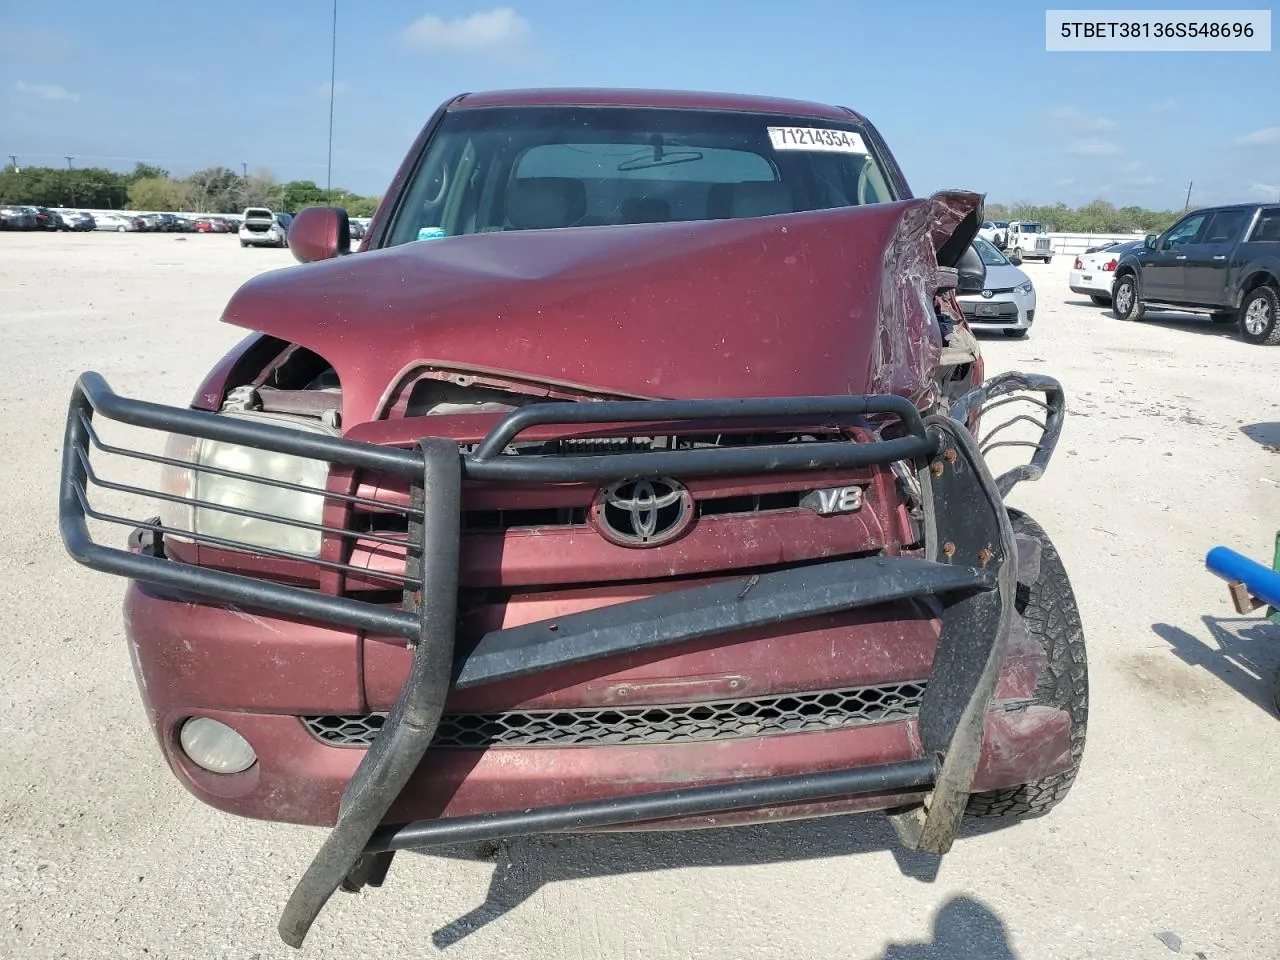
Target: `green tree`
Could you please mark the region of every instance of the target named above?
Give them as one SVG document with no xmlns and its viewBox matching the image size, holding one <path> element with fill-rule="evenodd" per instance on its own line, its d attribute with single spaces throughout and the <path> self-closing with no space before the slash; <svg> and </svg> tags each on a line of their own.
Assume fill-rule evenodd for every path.
<svg viewBox="0 0 1280 960">
<path fill-rule="evenodd" d="M 167 179 L 171 176 L 168 171 L 158 166 L 142 162 L 137 162 L 132 172 L 124 176 L 124 179 L 130 183 L 145 179 Z"/>
<path fill-rule="evenodd" d="M 184 192 L 187 208 L 193 212 L 206 213 L 233 213 L 242 209 L 241 200 L 244 190 L 244 179 L 227 167 L 212 167 L 191 174 L 184 182 Z"/>
<path fill-rule="evenodd" d="M 353 196 L 346 200 L 345 207 L 351 217 L 369 217 L 373 216 L 381 200 L 379 197 Z"/>
<path fill-rule="evenodd" d="M 283 198 L 283 208 L 285 212 L 294 213 L 307 206 L 313 206 L 326 205 L 328 201 L 325 191 L 312 181 L 306 180 L 296 180 L 284 184 L 282 188 Z"/>
<path fill-rule="evenodd" d="M 132 209 L 146 211 L 169 211 L 182 209 L 185 205 L 185 188 L 182 182 L 166 178 L 152 177 L 137 180 L 128 187 L 128 202 Z"/>
<path fill-rule="evenodd" d="M 240 201 L 241 210 L 250 206 L 265 207 L 274 211 L 283 211 L 283 187 L 277 182 L 269 170 L 261 169 L 244 180 Z"/>
</svg>

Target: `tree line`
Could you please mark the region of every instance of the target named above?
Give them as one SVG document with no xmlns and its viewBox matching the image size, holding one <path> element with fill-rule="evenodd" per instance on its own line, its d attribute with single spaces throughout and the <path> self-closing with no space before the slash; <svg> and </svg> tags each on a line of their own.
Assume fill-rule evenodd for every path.
<svg viewBox="0 0 1280 960">
<path fill-rule="evenodd" d="M 0 203 L 40 206 L 146 210 L 199 213 L 239 213 L 249 206 L 261 206 L 291 214 L 306 206 L 333 204 L 345 207 L 352 216 L 371 217 L 381 198 L 354 194 L 342 189 L 327 191 L 312 181 L 300 180 L 278 183 L 268 169 L 244 176 L 222 166 L 201 170 L 180 179 L 159 167 L 139 162 L 130 173 L 118 173 L 102 168 L 5 167 L 0 173 Z M 1072 208 L 1062 203 L 1046 206 L 1021 202 L 1010 204 L 987 202 L 984 215 L 990 220 L 1029 220 L 1045 223 L 1051 231 L 1082 233 L 1160 233 L 1182 216 L 1182 211 L 1156 211 L 1134 206 L 1117 207 L 1099 198 L 1082 207 Z"/>
<path fill-rule="evenodd" d="M 989 220 L 1022 220 L 1044 223 L 1050 232 L 1120 234 L 1135 232 L 1148 233 L 1161 233 L 1183 215 L 1183 211 L 1156 211 L 1134 206 L 1117 207 L 1106 201 L 1097 199 L 1080 208 L 1071 208 L 1062 203 L 1046 206 L 1021 202 L 1008 205 L 988 202 L 985 206 L 985 217 Z"/>
<path fill-rule="evenodd" d="M 220 214 L 237 214 L 251 206 L 263 206 L 278 212 L 294 213 L 306 206 L 333 204 L 345 207 L 352 216 L 371 217 L 381 198 L 358 195 L 337 187 L 330 192 L 307 179 L 279 183 L 267 169 L 244 176 L 224 167 L 210 167 L 179 179 L 157 166 L 139 162 L 130 173 L 120 173 L 98 167 L 72 169 L 6 166 L 0 173 L 0 204 Z"/>
</svg>

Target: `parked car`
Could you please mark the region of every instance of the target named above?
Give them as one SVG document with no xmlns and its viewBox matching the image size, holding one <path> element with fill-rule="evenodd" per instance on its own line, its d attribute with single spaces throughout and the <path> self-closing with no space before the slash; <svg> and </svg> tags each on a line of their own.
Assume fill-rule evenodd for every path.
<svg viewBox="0 0 1280 960">
<path fill-rule="evenodd" d="M 0 206 L 0 230 L 14 230 L 27 231 L 36 229 L 36 217 L 34 211 L 28 207 L 13 205 Z"/>
<path fill-rule="evenodd" d="M 992 221 L 984 221 L 978 235 L 1003 251 L 1006 246 L 1009 225 L 1007 221 L 998 220 Z"/>
<path fill-rule="evenodd" d="M 958 299 L 966 320 L 977 331 L 1001 332 L 1008 337 L 1023 338 L 1029 333 L 1035 317 L 1036 296 L 1032 280 L 1019 267 L 1021 260 L 1016 257 L 1007 257 L 992 244 L 979 237 L 973 242 L 987 268 L 984 287 L 977 292 L 960 295 Z"/>
<path fill-rule="evenodd" d="M 1046 265 L 1051 262 L 1053 255 L 1051 238 L 1047 234 L 1047 228 L 1043 223 L 1031 221 L 1011 221 L 1007 224 L 1005 239 L 1002 249 L 1007 250 L 1016 258 L 1020 260 L 1035 259 L 1042 260 Z"/>
<path fill-rule="evenodd" d="M 1208 314 L 1215 323 L 1238 324 L 1241 339 L 1257 345 L 1280 345 L 1280 204 L 1248 203 L 1206 208 L 1187 214 L 1162 234 L 1147 236 L 1142 247 L 1124 254 L 1117 265 L 1112 290 L 1114 316 L 1123 320 L 1140 321 L 1148 310 L 1168 310 Z"/>
<path fill-rule="evenodd" d="M 241 247 L 262 246 L 286 247 L 288 243 L 288 234 L 292 216 L 285 213 L 275 213 L 265 208 L 247 208 L 244 213 L 238 232 Z"/>
<path fill-rule="evenodd" d="M 140 231 L 139 218 L 119 213 L 108 213 L 97 216 L 95 224 L 95 230 L 122 232 L 135 232 Z"/>
<path fill-rule="evenodd" d="M 201 233 L 223 233 L 228 232 L 228 228 L 224 222 L 217 218 L 204 218 L 194 221 L 194 231 Z"/>
<path fill-rule="evenodd" d="M 37 230 L 56 231 L 68 229 L 56 212 L 46 207 L 38 206 L 33 208 Z"/>
<path fill-rule="evenodd" d="M 259 274 L 240 288 L 220 316 L 251 332 L 197 387 L 192 407 L 127 402 L 91 371 L 78 380 L 68 419 L 59 529 L 73 558 L 127 579 L 124 625 L 146 712 L 173 772 L 203 802 L 245 816 L 334 827 L 280 919 L 281 938 L 297 947 L 333 890 L 380 884 L 395 849 L 569 830 L 722 826 L 861 810 L 886 810 L 907 848 L 946 853 L 965 814 L 1014 819 L 1047 812 L 1066 796 L 1083 754 L 1087 708 L 1085 641 L 1068 578 L 1045 530 L 1002 498 L 1048 462 L 1066 409 L 1052 378 L 1019 373 L 989 378 L 954 293 L 984 289 L 980 194 L 955 191 L 914 199 L 876 127 L 845 107 L 719 94 L 544 89 L 454 97 L 438 109 L 397 174 L 363 250 L 350 255 L 347 214 L 329 206 L 301 210 L 287 236 L 298 266 Z M 145 498 L 128 547 L 91 541 L 86 519 L 90 473 L 89 417 L 121 420 L 168 438 L 158 517 Z M 985 402 L 1029 390 L 1045 397 L 1037 467 L 992 477 L 975 438 Z M 248 209 L 245 224 L 281 232 L 271 211 Z"/>
<path fill-rule="evenodd" d="M 95 230 L 96 224 L 94 217 L 85 211 L 59 211 L 60 218 L 68 230 L 79 232 Z"/>
<path fill-rule="evenodd" d="M 1142 248 L 1143 240 L 1113 242 L 1094 248 L 1075 258 L 1069 278 L 1069 287 L 1072 292 L 1089 296 L 1094 304 L 1100 306 L 1110 305 L 1113 279 L 1120 255 Z"/>
<path fill-rule="evenodd" d="M 364 238 L 366 234 L 366 226 L 359 220 L 352 218 L 349 222 L 351 240 L 360 240 Z"/>
</svg>

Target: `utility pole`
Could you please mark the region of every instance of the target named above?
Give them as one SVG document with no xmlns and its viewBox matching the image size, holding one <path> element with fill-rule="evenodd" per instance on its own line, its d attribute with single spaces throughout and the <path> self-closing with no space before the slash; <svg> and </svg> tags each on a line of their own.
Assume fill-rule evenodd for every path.
<svg viewBox="0 0 1280 960">
<path fill-rule="evenodd" d="M 9 155 L 12 165 L 14 169 L 15 173 L 20 173 L 20 169 L 18 163 L 18 157 L 15 155 Z"/>
<path fill-rule="evenodd" d="M 1185 204 L 1184 205 L 1184 212 L 1189 208 L 1189 204 L 1193 183 L 1193 181 L 1189 181 Z"/>
<path fill-rule="evenodd" d="M 247 163 L 242 162 L 241 167 L 242 165 L 242 177 L 247 180 Z"/>
<path fill-rule="evenodd" d="M 328 202 L 332 205 L 332 167 L 334 102 L 336 85 L 336 33 L 338 6 L 337 0 L 333 1 L 331 52 L 331 77 L 330 84 L 328 146 L 326 192 Z"/>
<path fill-rule="evenodd" d="M 72 169 L 73 156 L 66 156 L 65 158 L 67 162 L 67 169 L 70 170 Z"/>
</svg>

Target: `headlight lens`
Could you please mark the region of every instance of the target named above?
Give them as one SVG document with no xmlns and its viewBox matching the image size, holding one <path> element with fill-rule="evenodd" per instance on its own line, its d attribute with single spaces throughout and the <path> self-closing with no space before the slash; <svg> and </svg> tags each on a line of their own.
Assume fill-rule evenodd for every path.
<svg viewBox="0 0 1280 960">
<path fill-rule="evenodd" d="M 1031 281 L 1026 281 L 1016 287 L 1017 292 L 1024 295 L 1030 295 L 1033 291 L 1033 285 Z"/>
<path fill-rule="evenodd" d="M 227 725 L 208 717 L 193 717 L 186 720 L 181 727 L 179 738 L 184 753 L 197 765 L 214 773 L 231 774 L 245 771 L 256 762 L 256 755 L 252 747 L 243 736 Z"/>
<path fill-rule="evenodd" d="M 222 442 L 171 435 L 166 450 L 167 457 L 246 476 L 242 478 L 169 466 L 162 468 L 160 491 L 212 504 L 218 504 L 289 520 L 321 524 L 325 497 L 259 483 L 249 477 L 262 476 L 316 489 L 325 489 L 329 467 L 327 462 Z M 166 527 L 224 539 L 249 548 L 259 546 L 310 557 L 319 556 L 323 538 L 320 531 L 189 504 L 162 501 L 160 517 Z M 225 413 L 221 415 L 269 422 L 310 432 L 337 436 L 337 430 L 312 419 L 252 411 Z M 170 539 L 183 540 L 182 536 L 169 534 Z"/>
</svg>

